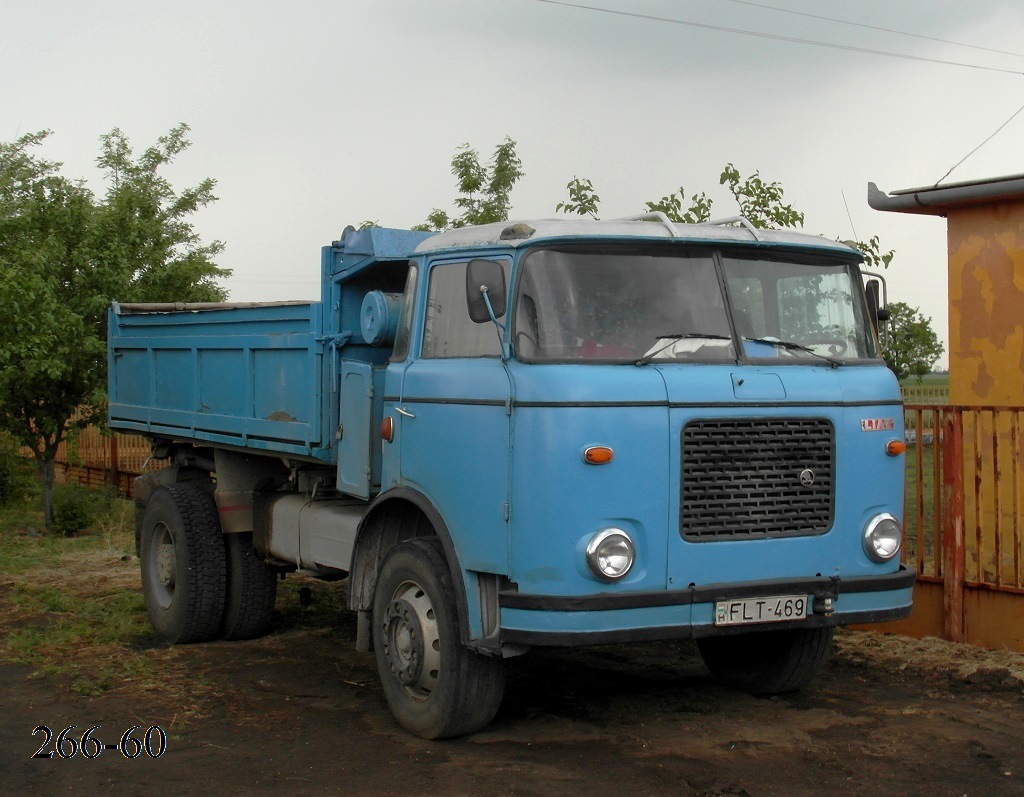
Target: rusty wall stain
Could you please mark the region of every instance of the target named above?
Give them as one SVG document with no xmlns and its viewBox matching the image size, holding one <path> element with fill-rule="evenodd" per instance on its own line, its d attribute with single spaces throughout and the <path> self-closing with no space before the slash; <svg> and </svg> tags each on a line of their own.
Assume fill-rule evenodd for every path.
<svg viewBox="0 0 1024 797">
<path fill-rule="evenodd" d="M 954 210 L 948 216 L 951 402 L 958 404 L 1024 406 L 1024 202 L 1007 202 L 995 205 Z"/>
<path fill-rule="evenodd" d="M 983 398 L 989 397 L 995 384 L 995 380 L 990 376 L 984 360 L 977 365 L 976 377 L 971 384 L 975 396 Z"/>
</svg>

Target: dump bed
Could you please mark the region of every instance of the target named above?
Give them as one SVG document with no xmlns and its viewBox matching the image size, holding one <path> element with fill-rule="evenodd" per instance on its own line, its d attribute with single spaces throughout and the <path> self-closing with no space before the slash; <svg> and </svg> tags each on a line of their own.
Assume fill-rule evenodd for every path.
<svg viewBox="0 0 1024 797">
<path fill-rule="evenodd" d="M 321 302 L 291 302 L 235 304 L 113 304 L 109 319 L 109 418 L 111 428 L 176 439 L 201 441 L 328 460 L 332 457 L 324 432 L 326 415 L 324 373 L 325 342 Z"/>
</svg>

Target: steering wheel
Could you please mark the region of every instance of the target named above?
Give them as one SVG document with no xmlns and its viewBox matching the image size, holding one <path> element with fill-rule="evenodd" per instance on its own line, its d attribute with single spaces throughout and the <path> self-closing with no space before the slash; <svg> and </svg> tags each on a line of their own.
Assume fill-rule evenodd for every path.
<svg viewBox="0 0 1024 797">
<path fill-rule="evenodd" d="M 520 343 L 520 338 L 523 338 L 531 344 L 533 348 L 531 355 L 536 354 L 540 347 L 537 341 L 527 332 L 523 330 L 518 330 L 515 336 L 516 348 L 519 349 Z"/>
<path fill-rule="evenodd" d="M 838 356 L 844 354 L 847 350 L 849 345 L 847 341 L 839 338 L 815 338 L 802 341 L 802 344 L 808 347 L 819 345 L 827 346 L 829 356 Z"/>
</svg>

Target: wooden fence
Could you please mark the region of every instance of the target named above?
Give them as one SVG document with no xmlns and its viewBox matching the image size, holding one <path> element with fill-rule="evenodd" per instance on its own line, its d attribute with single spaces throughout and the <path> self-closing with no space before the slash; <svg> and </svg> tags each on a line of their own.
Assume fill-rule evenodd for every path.
<svg viewBox="0 0 1024 797">
<path fill-rule="evenodd" d="M 917 572 L 914 614 L 907 620 L 878 628 L 921 636 L 938 636 L 995 648 L 1007 647 L 1024 653 L 1024 409 L 964 407 L 935 403 L 904 406 L 907 434 L 904 562 Z M 104 433 L 88 428 L 59 453 L 57 473 L 62 478 L 96 486 L 115 484 L 122 494 L 130 497 L 135 476 L 162 463 L 148 463 L 150 448 L 144 437 Z"/>
<path fill-rule="evenodd" d="M 132 497 L 135 477 L 151 470 L 159 469 L 164 463 L 150 460 L 151 448 L 149 442 L 141 436 L 104 432 L 94 426 L 76 433 L 72 438 L 59 447 L 56 459 L 56 478 L 61 481 L 74 482 L 92 487 L 115 486 L 124 497 Z"/>
<path fill-rule="evenodd" d="M 918 575 L 913 616 L 892 629 L 916 635 L 935 635 L 995 648 L 1007 647 L 1024 653 L 1024 446 L 1024 409 L 1009 407 L 980 408 L 933 404 L 906 406 L 908 438 L 904 560 Z"/>
</svg>

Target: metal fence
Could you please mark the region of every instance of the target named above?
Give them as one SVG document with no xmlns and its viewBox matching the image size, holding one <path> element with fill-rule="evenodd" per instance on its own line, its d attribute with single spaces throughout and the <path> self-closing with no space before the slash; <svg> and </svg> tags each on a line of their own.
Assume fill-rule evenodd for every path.
<svg viewBox="0 0 1024 797">
<path fill-rule="evenodd" d="M 906 384 L 901 386 L 901 390 L 904 401 L 908 404 L 940 404 L 944 405 L 949 403 L 949 390 L 948 386 Z"/>
</svg>

